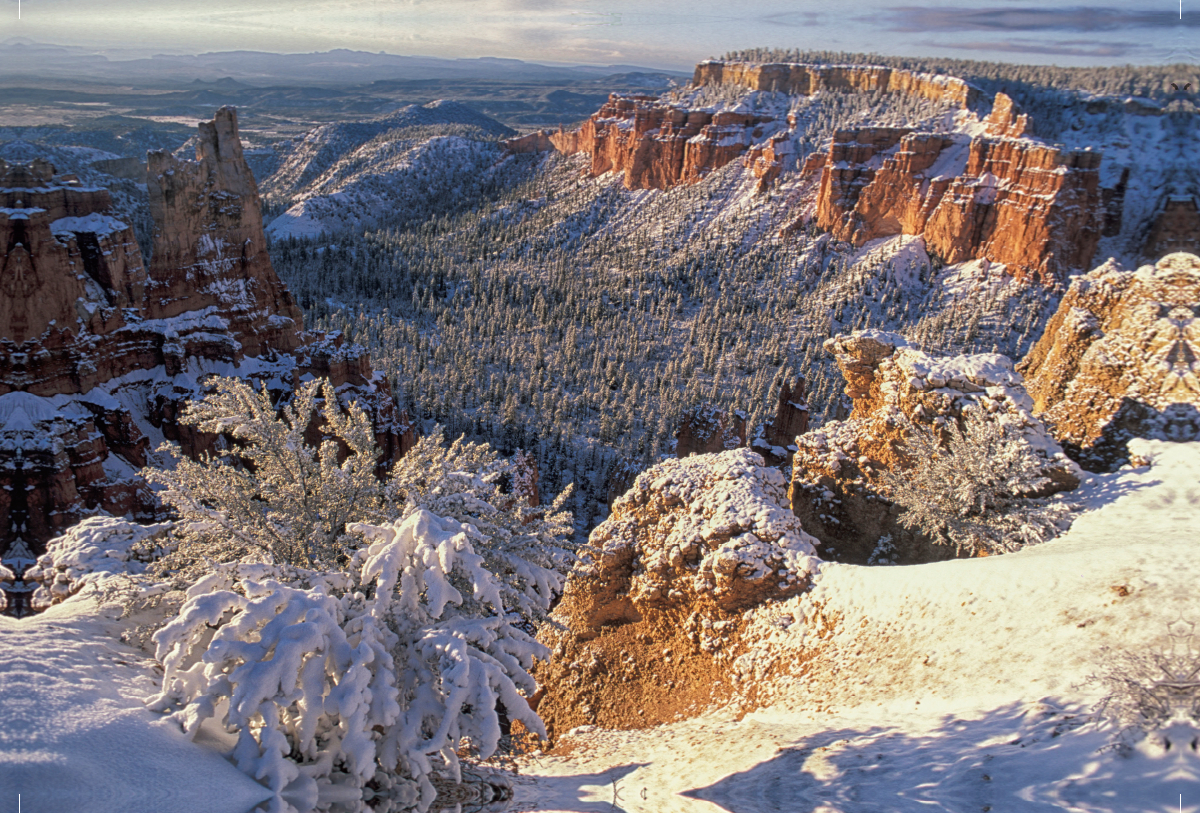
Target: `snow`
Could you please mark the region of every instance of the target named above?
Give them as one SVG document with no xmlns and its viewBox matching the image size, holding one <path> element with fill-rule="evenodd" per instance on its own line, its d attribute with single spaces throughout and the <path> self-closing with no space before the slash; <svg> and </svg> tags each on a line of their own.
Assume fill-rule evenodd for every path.
<svg viewBox="0 0 1200 813">
<path fill-rule="evenodd" d="M 754 646 L 737 666 L 743 676 L 774 694 L 775 702 L 738 720 L 732 711 L 639 731 L 588 731 L 570 735 L 570 756 L 533 756 L 523 760 L 515 807 L 545 811 L 602 810 L 614 803 L 627 813 L 687 811 L 750 813 L 795 809 L 855 812 L 920 810 L 1121 811 L 1176 810 L 1181 793 L 1184 811 L 1200 811 L 1200 760 L 1187 748 L 1162 749 L 1147 739 L 1127 757 L 1107 748 L 1114 731 L 1088 714 L 1099 692 L 1086 678 L 1106 664 L 1106 649 L 1139 651 L 1168 644 L 1168 625 L 1189 607 L 1188 595 L 1200 572 L 1200 559 L 1189 553 L 1200 490 L 1200 445 L 1135 440 L 1136 457 L 1152 465 L 1094 477 L 1075 494 L 1090 508 L 1061 538 L 1009 555 L 899 567 L 863 567 L 823 562 L 812 592 L 752 612 L 748 634 Z M 757 678 L 771 663 L 778 667 L 809 661 L 811 669 L 782 669 L 779 677 Z M 828 637 L 814 635 L 809 618 L 833 620 Z M 1196 731 L 1168 729 L 1172 741 L 1187 743 Z"/>
<path fill-rule="evenodd" d="M 126 223 L 111 216 L 98 213 L 91 213 L 85 216 L 59 218 L 51 223 L 51 231 L 56 237 L 61 235 L 68 236 L 78 233 L 91 233 L 102 236 L 124 231 L 130 227 Z"/>
<path fill-rule="evenodd" d="M 97 612 L 90 600 L 70 601 L 21 622 L 0 615 L 0 786 L 13 810 L 19 792 L 23 811 L 85 810 L 89 813 L 158 813 L 162 811 L 201 811 L 208 813 L 245 813 L 272 794 L 207 747 L 187 741 L 183 735 L 156 721 L 161 717 L 144 708 L 142 699 L 154 686 L 154 678 L 143 653 L 117 643 L 119 632 L 129 623 L 115 620 L 119 607 Z"/>
</svg>

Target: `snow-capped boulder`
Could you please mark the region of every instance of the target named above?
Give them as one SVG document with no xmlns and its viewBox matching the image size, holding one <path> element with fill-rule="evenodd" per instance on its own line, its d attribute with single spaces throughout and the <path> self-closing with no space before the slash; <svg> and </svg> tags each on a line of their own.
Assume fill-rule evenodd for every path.
<svg viewBox="0 0 1200 813">
<path fill-rule="evenodd" d="M 830 338 L 823 347 L 834 356 L 847 382 L 845 391 L 854 403 L 848 420 L 830 422 L 798 439 L 790 493 L 792 507 L 805 529 L 818 538 L 822 557 L 858 563 L 887 559 L 902 564 L 951 558 L 955 551 L 897 523 L 902 509 L 890 502 L 881 486 L 883 473 L 912 466 L 905 454 L 905 421 L 936 427 L 960 418 L 964 408 L 979 407 L 996 421 L 1017 423 L 1025 441 L 1045 463 L 1044 474 L 1050 481 L 1041 496 L 1075 488 L 1080 483 L 1078 469 L 1033 413 L 1033 402 L 1011 360 L 1001 354 L 977 354 L 943 358 L 912 348 L 902 336 L 878 330 L 866 330 Z"/>
<path fill-rule="evenodd" d="M 1040 339 L 1019 367 L 1027 378 L 1035 412 L 1048 423 L 1070 454 L 1088 469 L 1099 471 L 1117 468 L 1128 459 L 1126 445 L 1130 438 L 1139 437 L 1184 441 L 1200 439 L 1200 320 L 1196 318 L 1200 299 L 1200 257 L 1182 252 L 1168 255 L 1156 263 L 1130 272 L 1111 261 L 1074 281 Z"/>
<path fill-rule="evenodd" d="M 796 595 L 806 589 L 816 568 L 815 543 L 786 505 L 785 477 L 746 448 L 666 461 L 638 475 L 631 489 L 613 504 L 612 515 L 593 531 L 590 541 L 595 550 L 570 577 L 554 617 L 564 625 L 562 631 L 547 627 L 546 640 L 556 655 L 536 673 L 547 694 L 537 708 L 549 727 L 560 733 L 582 723 L 634 728 L 668 719 L 691 703 L 708 704 L 721 664 L 735 648 L 736 629 L 743 611 L 763 603 Z"/>
</svg>

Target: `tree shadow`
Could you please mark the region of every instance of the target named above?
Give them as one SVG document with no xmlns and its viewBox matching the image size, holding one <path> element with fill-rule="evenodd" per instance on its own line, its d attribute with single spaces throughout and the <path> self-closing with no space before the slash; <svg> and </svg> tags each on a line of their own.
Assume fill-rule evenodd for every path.
<svg viewBox="0 0 1200 813">
<path fill-rule="evenodd" d="M 566 776 L 538 776 L 536 783 L 523 793 L 521 788 L 517 789 L 512 805 L 508 808 L 511 813 L 543 810 L 566 811 L 573 813 L 628 813 L 622 804 L 633 801 L 637 788 L 622 786 L 623 779 L 649 763 L 630 763 L 623 765 L 615 766 L 601 772 Z M 609 788 L 603 795 L 596 792 L 595 788 Z M 535 794 L 526 798 L 526 793 Z"/>
<path fill-rule="evenodd" d="M 753 768 L 681 795 L 711 802 L 732 813 L 870 813 L 1009 811 L 1036 813 L 1067 810 L 1095 813 L 1139 813 L 1200 810 L 1200 757 L 1191 745 L 1194 728 L 1171 737 L 1174 747 L 1155 753 L 1142 749 L 1123 753 L 1107 746 L 1112 732 L 1099 729 L 1080 708 L 1050 702 L 1014 703 L 996 709 L 976 720 L 947 717 L 929 733 L 916 735 L 887 727 L 827 731 L 804 739 Z"/>
</svg>

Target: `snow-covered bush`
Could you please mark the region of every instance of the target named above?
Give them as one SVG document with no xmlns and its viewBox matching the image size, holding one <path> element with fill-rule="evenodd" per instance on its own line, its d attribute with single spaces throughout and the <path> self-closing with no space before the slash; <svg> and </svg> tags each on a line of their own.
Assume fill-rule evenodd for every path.
<svg viewBox="0 0 1200 813">
<path fill-rule="evenodd" d="M 561 509 L 571 493 L 570 485 L 547 507 L 532 508 L 524 501 L 501 494 L 499 481 L 505 473 L 520 475 L 508 460 L 499 457 L 490 447 L 457 439 L 447 448 L 441 447 L 441 430 L 421 439 L 395 465 L 385 490 L 388 504 L 399 508 L 398 514 L 404 518 L 421 509 L 470 524 L 491 540 L 480 552 L 488 569 L 498 577 L 506 608 L 530 620 L 542 619 L 553 595 L 562 591 L 564 576 L 574 561 L 571 516 Z M 519 482 L 513 491 L 521 495 Z"/>
<path fill-rule="evenodd" d="M 188 410 L 183 421 L 204 431 L 228 433 L 238 445 L 201 464 L 177 457 L 174 470 L 147 473 L 179 515 L 177 547 L 151 565 L 151 577 L 193 580 L 177 616 L 153 636 L 164 671 L 163 689 L 148 704 L 171 715 L 191 736 L 211 716 L 239 738 L 231 755 L 240 767 L 275 790 L 275 812 L 336 806 L 341 811 L 401 809 L 431 804 L 436 770 L 459 777 L 459 753 L 491 756 L 501 739 L 500 710 L 538 734 L 545 729 L 523 698 L 536 688 L 527 670 L 548 652 L 532 638 L 533 622 L 544 617 L 573 560 L 570 515 L 560 510 L 567 493 L 543 510 L 501 493 L 498 483 L 513 467 L 486 446 L 456 441 L 444 449 L 439 431 L 418 441 L 383 481 L 375 476 L 376 449 L 366 416 L 352 405 L 342 413 L 329 386 L 309 384 L 278 414 L 266 393 L 229 379 L 217 381 L 216 394 Z M 337 441 L 327 440 L 317 450 L 305 445 L 304 430 L 321 419 L 344 446 L 340 464 Z"/>
<path fill-rule="evenodd" d="M 1200 724 L 1200 655 L 1193 642 L 1194 625 L 1180 619 L 1171 625 L 1172 646 L 1156 650 L 1125 652 L 1106 650 L 1105 667 L 1091 679 L 1108 690 L 1095 710 L 1114 724 L 1116 732 L 1113 743 L 1118 750 L 1126 750 L 1156 731 L 1165 739 L 1167 730 L 1181 724 L 1194 749 L 1196 731 Z"/>
<path fill-rule="evenodd" d="M 900 523 L 972 553 L 1003 553 L 1055 537 L 1069 521 L 1071 508 L 1060 500 L 1029 497 L 1051 483 L 1045 472 L 1045 460 L 1038 456 L 1023 437 L 1019 423 L 991 416 L 978 408 L 967 408 L 962 411 L 962 427 L 949 419 L 939 431 L 904 420 L 902 424 L 906 435 L 906 451 L 915 464 L 911 469 L 888 472 L 883 478 L 892 499 L 904 508 Z"/>
<path fill-rule="evenodd" d="M 179 514 L 181 543 L 164 566 L 189 579 L 203 574 L 205 561 L 241 561 L 253 556 L 256 560 L 307 568 L 335 566 L 344 546 L 347 522 L 384 518 L 383 488 L 374 474 L 378 453 L 369 417 L 353 403 L 343 411 L 329 382 L 317 380 L 302 386 L 282 411 L 274 406 L 265 387 L 257 393 L 241 378 L 214 378 L 215 393 L 190 405 L 180 422 L 205 432 L 225 434 L 235 439 L 213 458 L 199 463 L 182 455 L 176 446 L 166 443 L 157 450 L 172 463 L 167 469 L 145 468 L 142 472 L 164 502 Z M 315 448 L 306 444 L 305 433 L 312 421 L 319 420 L 347 449 L 339 464 L 339 441 L 328 437 Z"/>
<path fill-rule="evenodd" d="M 216 378 L 214 394 L 189 406 L 181 422 L 207 432 L 225 432 L 238 442 L 204 463 L 190 460 L 169 443 L 158 450 L 173 459 L 173 469 L 143 469 L 145 477 L 160 488 L 159 497 L 179 514 L 176 547 L 152 568 L 154 575 L 192 582 L 208 573 L 212 563 L 254 561 L 308 570 L 341 569 L 359 543 L 346 532 L 352 522 L 382 523 L 423 510 L 471 524 L 489 540 L 480 550 L 489 569 L 500 578 L 507 608 L 527 619 L 540 619 L 573 561 L 571 517 L 561 509 L 570 494 L 570 486 L 547 508 L 532 508 L 520 500 L 504 499 L 498 483 L 514 466 L 485 445 L 457 441 L 444 448 L 440 429 L 421 439 L 394 466 L 386 481 L 376 478 L 377 449 L 369 419 L 354 403 L 342 410 L 328 382 L 307 383 L 281 411 L 273 405 L 265 389 L 257 393 L 240 379 Z M 339 441 L 327 438 L 316 449 L 305 444 L 305 429 L 318 420 L 345 445 L 343 462 L 339 463 Z"/>
<path fill-rule="evenodd" d="M 435 793 L 430 778 L 442 766 L 457 778 L 461 747 L 485 759 L 495 751 L 501 735 L 495 708 L 499 700 L 511 717 L 544 736 L 544 727 L 519 692 L 533 692 L 532 659 L 549 653 L 506 615 L 501 585 L 476 549 L 489 540 L 472 526 L 419 509 L 392 524 L 354 526 L 370 543 L 355 553 L 341 584 L 328 578 L 304 590 L 272 578 L 273 566 L 225 564 L 192 588 L 179 616 L 156 634 L 157 656 L 165 668 L 162 692 L 148 702 L 152 708 L 167 712 L 191 736 L 205 719 L 215 717 L 239 738 L 231 755 L 240 768 L 277 791 L 271 813 L 339 804 L 338 810 L 363 811 L 368 800 L 375 812 L 429 806 Z M 490 616 L 466 611 L 461 586 L 468 586 L 476 603 L 491 610 Z"/>
<path fill-rule="evenodd" d="M 156 589 L 149 585 L 137 585 L 127 577 L 143 573 L 163 542 L 170 525 L 164 523 L 146 526 L 106 515 L 86 518 L 47 544 L 47 550 L 24 574 L 24 580 L 37 586 L 31 600 L 33 610 L 43 610 L 80 592 L 91 584 L 115 591 L 123 588 L 141 596 Z M 121 582 L 120 588 L 110 583 L 115 579 Z"/>
</svg>

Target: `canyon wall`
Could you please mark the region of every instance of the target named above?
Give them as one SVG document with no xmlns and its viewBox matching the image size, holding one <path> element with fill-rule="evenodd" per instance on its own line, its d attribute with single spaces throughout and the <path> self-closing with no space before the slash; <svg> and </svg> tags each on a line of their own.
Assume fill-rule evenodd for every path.
<svg viewBox="0 0 1200 813">
<path fill-rule="evenodd" d="M 979 89 L 956 77 L 922 73 L 877 66 L 843 65 L 839 66 L 790 63 L 757 63 L 708 60 L 697 65 L 692 82 L 693 86 L 718 85 L 732 85 L 752 91 L 773 91 L 796 95 L 811 95 L 820 91 L 895 92 L 966 107 L 978 99 Z"/>
<path fill-rule="evenodd" d="M 613 93 L 605 104 L 576 131 L 560 131 L 548 137 L 558 152 L 568 155 L 583 151 L 591 157 L 589 172 L 594 177 L 612 171 L 621 172 L 628 189 L 665 189 L 680 184 L 694 183 L 713 170 L 722 167 L 741 155 L 753 141 L 764 136 L 763 125 L 773 122 L 773 117 L 733 111 L 692 110 L 664 103 L 654 96 L 622 96 Z"/>
<path fill-rule="evenodd" d="M 0 166 L 0 457 L 0 555 L 16 547 L 36 554 L 47 540 L 97 510 L 144 520 L 154 518 L 155 501 L 138 474 L 152 448 L 165 439 L 178 441 L 193 457 L 210 449 L 214 439 L 177 424 L 187 401 L 204 392 L 200 379 L 208 373 L 251 377 L 282 397 L 310 375 L 331 378 L 344 404 L 357 399 L 372 417 L 385 464 L 416 442 L 410 422 L 397 413 L 386 378 L 373 370 L 362 348 L 342 345 L 340 338 L 304 333 L 300 310 L 273 270 L 266 251 L 257 188 L 242 153 L 234 110 L 222 107 L 210 123 L 201 124 L 195 161 L 182 161 L 164 153 L 150 154 L 148 185 L 155 224 L 153 259 L 148 269 L 129 225 L 115 216 L 106 190 L 83 187 L 70 176 L 58 176 L 44 160 L 25 166 Z"/>
<path fill-rule="evenodd" d="M 1089 267 L 1105 224 L 1105 201 L 1099 186 L 1100 153 L 1090 151 L 1063 152 L 1055 148 L 1016 139 L 911 132 L 906 129 L 873 127 L 836 132 L 826 159 L 816 205 L 816 224 L 836 237 L 860 245 L 872 239 L 899 234 L 922 235 L 930 252 L 950 264 L 978 258 L 1005 265 L 1012 275 L 1053 285 L 1064 281 L 1069 271 Z"/>
<path fill-rule="evenodd" d="M 1131 437 L 1157 437 L 1179 441 L 1200 439 L 1200 257 L 1178 252 L 1132 272 L 1110 262 L 1074 280 L 1041 337 L 1021 364 L 1036 413 L 1051 426 L 1066 450 L 1086 468 L 1097 471 L 1110 470 L 1128 461 L 1126 445 Z"/>
</svg>

